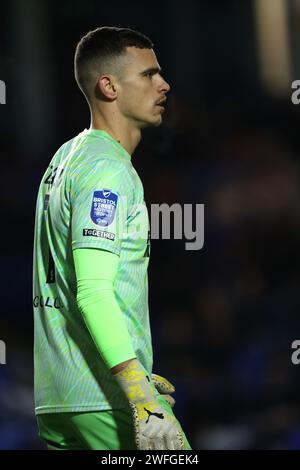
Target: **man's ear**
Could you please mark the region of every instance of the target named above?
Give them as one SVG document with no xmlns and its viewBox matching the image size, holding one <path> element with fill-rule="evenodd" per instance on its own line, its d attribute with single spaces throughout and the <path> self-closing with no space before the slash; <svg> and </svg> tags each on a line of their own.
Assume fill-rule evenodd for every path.
<svg viewBox="0 0 300 470">
<path fill-rule="evenodd" d="M 115 78 L 111 75 L 106 74 L 108 75 L 101 75 L 98 79 L 98 80 L 97 84 L 102 95 L 108 99 L 112 100 L 116 99 L 117 95 L 117 88 L 115 82 Z"/>
</svg>

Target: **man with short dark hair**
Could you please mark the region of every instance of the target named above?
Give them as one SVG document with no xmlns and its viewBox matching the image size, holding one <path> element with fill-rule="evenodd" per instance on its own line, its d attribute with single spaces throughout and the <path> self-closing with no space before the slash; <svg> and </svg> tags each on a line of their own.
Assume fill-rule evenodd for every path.
<svg viewBox="0 0 300 470">
<path fill-rule="evenodd" d="M 152 348 L 149 321 L 147 272 L 150 248 L 149 224 L 142 184 L 131 162 L 131 157 L 140 140 L 143 127 L 160 125 L 169 86 L 163 78 L 150 40 L 142 34 L 127 28 L 102 27 L 88 33 L 77 45 L 75 57 L 75 77 L 88 102 L 91 114 L 91 126 L 66 143 L 56 152 L 41 182 L 37 202 L 35 227 L 33 283 L 35 330 L 35 402 L 40 435 L 50 449 L 190 449 L 189 445 L 183 432 L 171 409 L 173 386 L 165 379 L 152 374 Z"/>
</svg>

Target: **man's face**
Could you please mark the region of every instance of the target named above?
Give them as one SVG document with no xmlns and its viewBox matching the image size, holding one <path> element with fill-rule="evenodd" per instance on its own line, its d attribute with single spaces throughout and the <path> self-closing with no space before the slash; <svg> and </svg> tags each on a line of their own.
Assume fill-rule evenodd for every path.
<svg viewBox="0 0 300 470">
<path fill-rule="evenodd" d="M 124 60 L 124 65 L 121 79 L 119 83 L 119 89 L 117 101 L 119 109 L 123 116 L 134 122 L 139 129 L 149 126 L 157 126 L 161 124 L 164 110 L 163 105 L 159 107 L 158 102 L 164 101 L 166 93 L 170 90 L 170 87 L 160 74 L 160 68 L 153 49 L 141 49 L 134 47 L 128 47 Z"/>
</svg>

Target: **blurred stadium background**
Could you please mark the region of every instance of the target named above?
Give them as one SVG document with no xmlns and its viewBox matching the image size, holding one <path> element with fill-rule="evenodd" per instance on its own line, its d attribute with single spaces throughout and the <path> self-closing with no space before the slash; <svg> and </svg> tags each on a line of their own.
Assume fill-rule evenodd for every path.
<svg viewBox="0 0 300 470">
<path fill-rule="evenodd" d="M 300 262 L 299 228 L 300 222 L 300 108 L 291 103 L 291 82 L 300 78 L 300 0 L 189 0 L 115 1 L 107 4 L 96 0 L 12 0 L 1 3 L 0 54 L 0 79 L 6 82 L 6 104 L 0 107 L 0 146 L 2 173 L 0 191 L 2 229 L 1 258 L 1 302 L 0 337 L 7 345 L 7 365 L 0 365 L 0 449 L 44 449 L 38 438 L 33 409 L 33 372 L 32 359 L 33 325 L 31 286 L 32 250 L 35 201 L 40 179 L 52 155 L 60 145 L 89 125 L 88 109 L 73 78 L 73 56 L 76 43 L 88 30 L 104 25 L 124 26 L 142 31 L 152 39 L 164 76 L 172 86 L 163 126 L 147 130 L 132 160 L 144 183 L 147 203 L 205 203 L 205 245 L 201 251 L 185 251 L 185 240 L 153 240 L 149 275 L 151 319 L 156 372 L 165 375 L 176 384 L 176 412 L 194 449 L 300 449 L 300 368 L 291 363 L 291 343 L 300 337 L 299 304 Z"/>
</svg>

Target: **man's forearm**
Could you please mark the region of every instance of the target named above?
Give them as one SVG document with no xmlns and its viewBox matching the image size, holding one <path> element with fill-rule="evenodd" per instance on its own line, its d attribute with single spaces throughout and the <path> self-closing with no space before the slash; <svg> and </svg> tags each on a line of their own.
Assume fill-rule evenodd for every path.
<svg viewBox="0 0 300 470">
<path fill-rule="evenodd" d="M 74 259 L 77 281 L 77 301 L 87 327 L 104 361 L 109 369 L 125 366 L 127 362 L 136 357 L 131 338 L 128 331 L 124 317 L 115 296 L 113 284 L 118 263 L 118 255 L 100 250 L 83 248 L 74 250 Z"/>
<path fill-rule="evenodd" d="M 114 374 L 115 374 L 122 371 L 134 358 L 133 358 L 129 360 L 121 363 L 110 369 L 113 375 Z"/>
</svg>

